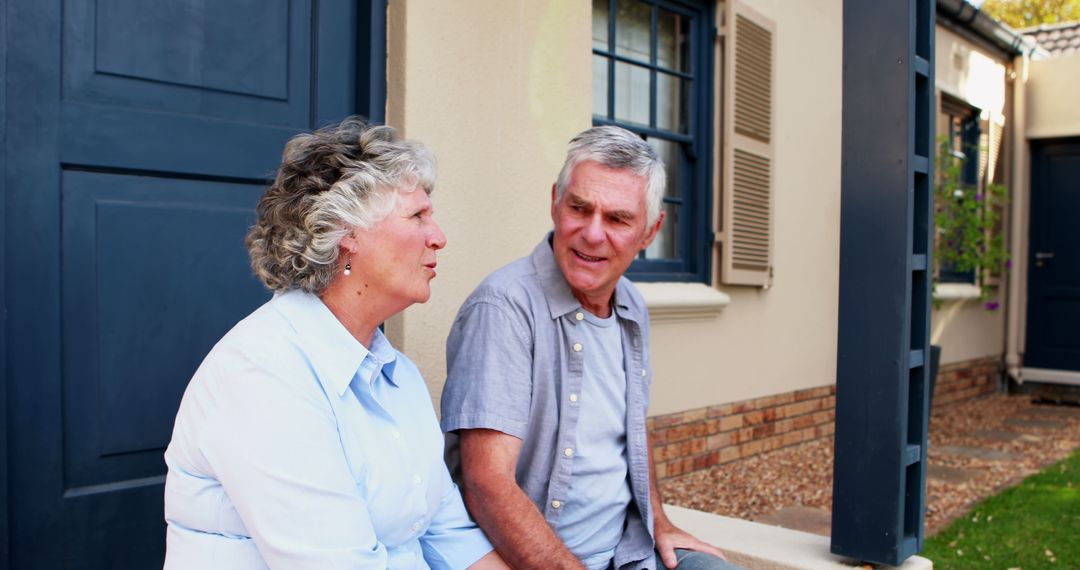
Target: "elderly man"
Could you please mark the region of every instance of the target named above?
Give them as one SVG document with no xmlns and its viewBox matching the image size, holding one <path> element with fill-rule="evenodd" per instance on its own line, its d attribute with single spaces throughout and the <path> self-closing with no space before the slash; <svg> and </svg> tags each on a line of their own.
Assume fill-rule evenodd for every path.
<svg viewBox="0 0 1080 570">
<path fill-rule="evenodd" d="M 654 477 L 645 424 L 651 374 L 648 351 L 649 325 L 646 304 L 624 275 L 636 256 L 652 242 L 665 218 L 660 210 L 665 183 L 664 167 L 656 152 L 638 136 L 618 127 L 595 127 L 572 139 L 567 158 L 551 193 L 554 230 L 528 255 L 491 274 L 461 306 L 447 344 L 448 376 L 442 399 L 442 429 L 449 433 L 447 457 L 463 489 L 467 507 L 507 562 L 515 568 L 729 568 L 718 550 L 673 526 L 665 515 Z"/>
</svg>

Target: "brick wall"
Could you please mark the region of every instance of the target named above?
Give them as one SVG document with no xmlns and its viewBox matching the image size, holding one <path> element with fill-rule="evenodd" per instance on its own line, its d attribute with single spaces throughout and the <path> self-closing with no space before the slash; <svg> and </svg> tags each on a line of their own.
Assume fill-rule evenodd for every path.
<svg viewBox="0 0 1080 570">
<path fill-rule="evenodd" d="M 657 478 L 672 477 L 832 434 L 835 408 L 834 385 L 648 418 L 648 425 L 653 441 Z"/>
<path fill-rule="evenodd" d="M 943 365 L 939 368 L 933 403 L 934 408 L 956 401 L 965 400 L 983 395 L 997 392 L 1001 385 L 1002 375 L 1001 360 L 997 357 L 986 358 Z"/>
<path fill-rule="evenodd" d="M 835 421 L 835 387 L 831 385 L 777 395 L 648 418 L 647 426 L 653 440 L 653 453 L 657 478 L 673 477 L 773 450 L 832 435 Z M 942 365 L 939 371 L 934 401 L 934 408 L 954 402 L 996 392 L 1000 384 L 1001 372 L 998 357 Z"/>
</svg>

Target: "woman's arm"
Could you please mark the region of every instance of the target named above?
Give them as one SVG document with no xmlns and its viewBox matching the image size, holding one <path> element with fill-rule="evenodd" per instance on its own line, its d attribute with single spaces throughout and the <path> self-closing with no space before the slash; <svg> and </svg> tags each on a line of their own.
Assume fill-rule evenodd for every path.
<svg viewBox="0 0 1080 570">
<path fill-rule="evenodd" d="M 334 416 L 324 393 L 305 384 L 312 378 L 280 378 L 259 364 L 249 361 L 229 368 L 229 378 L 214 384 L 213 392 L 207 395 L 205 403 L 212 407 L 201 429 L 200 449 L 268 566 L 277 568 L 386 568 L 387 550 L 378 542 L 369 511 L 343 454 Z"/>
<path fill-rule="evenodd" d="M 509 570 L 511 568 L 502 559 L 497 552 L 493 551 L 486 555 L 469 567 L 469 570 L 500 570 L 505 569 Z"/>
</svg>

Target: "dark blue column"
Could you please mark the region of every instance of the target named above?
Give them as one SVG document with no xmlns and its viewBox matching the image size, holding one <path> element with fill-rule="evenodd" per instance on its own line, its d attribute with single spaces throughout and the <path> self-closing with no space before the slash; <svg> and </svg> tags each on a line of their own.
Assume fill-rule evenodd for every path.
<svg viewBox="0 0 1080 570">
<path fill-rule="evenodd" d="M 898 564 L 922 549 L 928 415 L 928 350 L 930 301 L 929 254 L 932 227 L 933 71 L 934 0 L 911 0 L 881 3 L 845 0 L 844 9 L 841 241 L 837 389 L 836 447 L 831 552 L 875 563 Z"/>
<path fill-rule="evenodd" d="M 7 28 L 8 24 L 6 0 L 0 0 L 0 41 L 0 99 L 0 135 L 4 141 L 0 147 L 0 229 L 0 288 L 0 566 L 4 568 L 9 557 L 9 531 L 8 478 L 7 451 L 8 429 L 7 406 L 7 361 L 6 357 L 7 301 L 5 288 L 6 278 L 6 228 L 10 227 L 6 219 L 6 120 L 7 116 L 6 95 Z"/>
</svg>

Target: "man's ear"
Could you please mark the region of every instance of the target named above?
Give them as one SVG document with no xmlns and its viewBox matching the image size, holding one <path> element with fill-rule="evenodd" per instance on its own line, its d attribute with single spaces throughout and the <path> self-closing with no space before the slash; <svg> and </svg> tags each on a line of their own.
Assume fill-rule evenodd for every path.
<svg viewBox="0 0 1080 570">
<path fill-rule="evenodd" d="M 554 219 L 556 214 L 557 194 L 556 185 L 557 184 L 553 183 L 551 189 L 551 205 L 550 209 L 552 218 L 554 222 Z"/>
<path fill-rule="evenodd" d="M 647 228 L 646 234 L 642 240 L 640 250 L 643 250 L 650 246 L 655 238 L 664 221 L 666 216 L 666 212 L 661 211 L 656 222 Z"/>
</svg>

